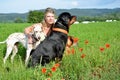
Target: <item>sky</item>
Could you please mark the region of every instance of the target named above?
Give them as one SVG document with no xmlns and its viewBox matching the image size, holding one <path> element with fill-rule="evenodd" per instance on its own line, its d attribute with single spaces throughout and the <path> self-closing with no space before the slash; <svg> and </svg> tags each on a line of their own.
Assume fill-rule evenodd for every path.
<svg viewBox="0 0 120 80">
<path fill-rule="evenodd" d="M 111 9 L 116 8 L 120 8 L 120 0 L 0 0 L 0 13 L 25 13 L 30 11 L 31 10 L 35 10 L 46 9 L 47 7 L 51 7 L 57 9 L 67 9 L 78 8 L 82 9 L 97 8 L 97 9 L 106 8 Z"/>
</svg>

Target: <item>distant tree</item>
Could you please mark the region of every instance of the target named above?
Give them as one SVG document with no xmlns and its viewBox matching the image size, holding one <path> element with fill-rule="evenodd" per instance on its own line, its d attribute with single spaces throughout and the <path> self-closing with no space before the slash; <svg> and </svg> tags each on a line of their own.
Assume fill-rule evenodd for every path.
<svg viewBox="0 0 120 80">
<path fill-rule="evenodd" d="M 42 21 L 44 14 L 44 13 L 40 11 L 35 10 L 33 11 L 29 11 L 27 19 L 28 24 L 29 23 L 37 23 Z"/>
<path fill-rule="evenodd" d="M 120 12 L 116 14 L 117 20 L 120 20 Z"/>
<path fill-rule="evenodd" d="M 14 22 L 17 23 L 23 23 L 23 21 L 20 17 L 16 17 L 18 18 L 15 18 Z"/>
</svg>

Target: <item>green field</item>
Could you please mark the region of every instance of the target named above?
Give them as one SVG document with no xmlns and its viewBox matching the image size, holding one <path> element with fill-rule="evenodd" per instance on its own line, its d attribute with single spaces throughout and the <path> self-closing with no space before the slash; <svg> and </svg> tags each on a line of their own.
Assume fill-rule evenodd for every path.
<svg viewBox="0 0 120 80">
<path fill-rule="evenodd" d="M 114 22 L 105 23 L 107 22 L 101 22 L 85 24 L 75 24 L 71 26 L 69 35 L 71 35 L 79 38 L 79 41 L 77 46 L 71 47 L 72 52 L 68 55 L 64 55 L 62 62 L 59 67 L 54 67 L 55 62 L 52 62 L 49 64 L 43 67 L 39 66 L 33 69 L 34 68 L 26 68 L 24 64 L 25 54 L 25 48 L 22 47 L 22 45 L 19 45 L 19 51 L 17 55 L 16 55 L 13 63 L 10 62 L 10 57 L 7 61 L 6 64 L 3 64 L 3 58 L 6 51 L 6 45 L 4 44 L 0 44 L 0 80 L 120 80 L 120 34 L 120 22 L 116 22 L 118 21 Z M 5 40 L 8 36 L 10 34 L 14 32 L 23 32 L 25 27 L 26 27 L 32 24 L 24 23 L 19 24 L 11 23 L 0 23 L 0 41 L 1 41 Z M 86 42 L 87 40 L 87 44 Z"/>
</svg>

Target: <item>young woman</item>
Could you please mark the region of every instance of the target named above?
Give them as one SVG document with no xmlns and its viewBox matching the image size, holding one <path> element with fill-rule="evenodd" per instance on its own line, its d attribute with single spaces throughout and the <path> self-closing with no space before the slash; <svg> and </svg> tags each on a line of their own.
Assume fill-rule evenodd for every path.
<svg viewBox="0 0 120 80">
<path fill-rule="evenodd" d="M 44 13 L 44 18 L 42 22 L 41 23 L 37 23 L 37 25 L 42 26 L 43 30 L 43 31 L 46 35 L 50 35 L 49 34 L 51 30 L 51 28 L 54 24 L 55 20 L 55 11 L 51 8 L 47 8 Z M 25 29 L 24 33 L 25 31 L 25 33 L 28 37 L 28 41 L 29 43 L 33 43 L 31 36 L 32 35 L 30 35 L 33 29 L 36 24 L 33 24 L 33 25 L 26 28 Z"/>
</svg>

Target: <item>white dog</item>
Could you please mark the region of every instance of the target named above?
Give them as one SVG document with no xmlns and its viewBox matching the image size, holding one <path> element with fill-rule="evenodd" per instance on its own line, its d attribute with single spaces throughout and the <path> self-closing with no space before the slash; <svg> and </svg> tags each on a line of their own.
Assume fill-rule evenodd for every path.
<svg viewBox="0 0 120 80">
<path fill-rule="evenodd" d="M 43 28 L 39 25 L 38 24 L 34 25 L 33 33 L 32 34 L 33 38 L 36 42 L 32 44 L 30 44 L 28 43 L 28 39 L 26 35 L 23 33 L 14 33 L 10 35 L 9 36 L 5 41 L 1 42 L 0 43 L 0 44 L 5 43 L 7 44 L 7 48 L 5 56 L 3 60 L 4 63 L 4 65 L 7 59 L 13 50 L 13 53 L 11 57 L 11 61 L 13 62 L 14 57 L 18 51 L 17 43 L 19 42 L 23 44 L 22 45 L 26 48 L 26 55 L 25 64 L 29 63 L 28 62 L 31 51 L 31 50 L 36 48 L 39 43 L 40 45 L 40 42 L 44 40 L 46 36 L 43 32 L 42 29 Z"/>
</svg>

